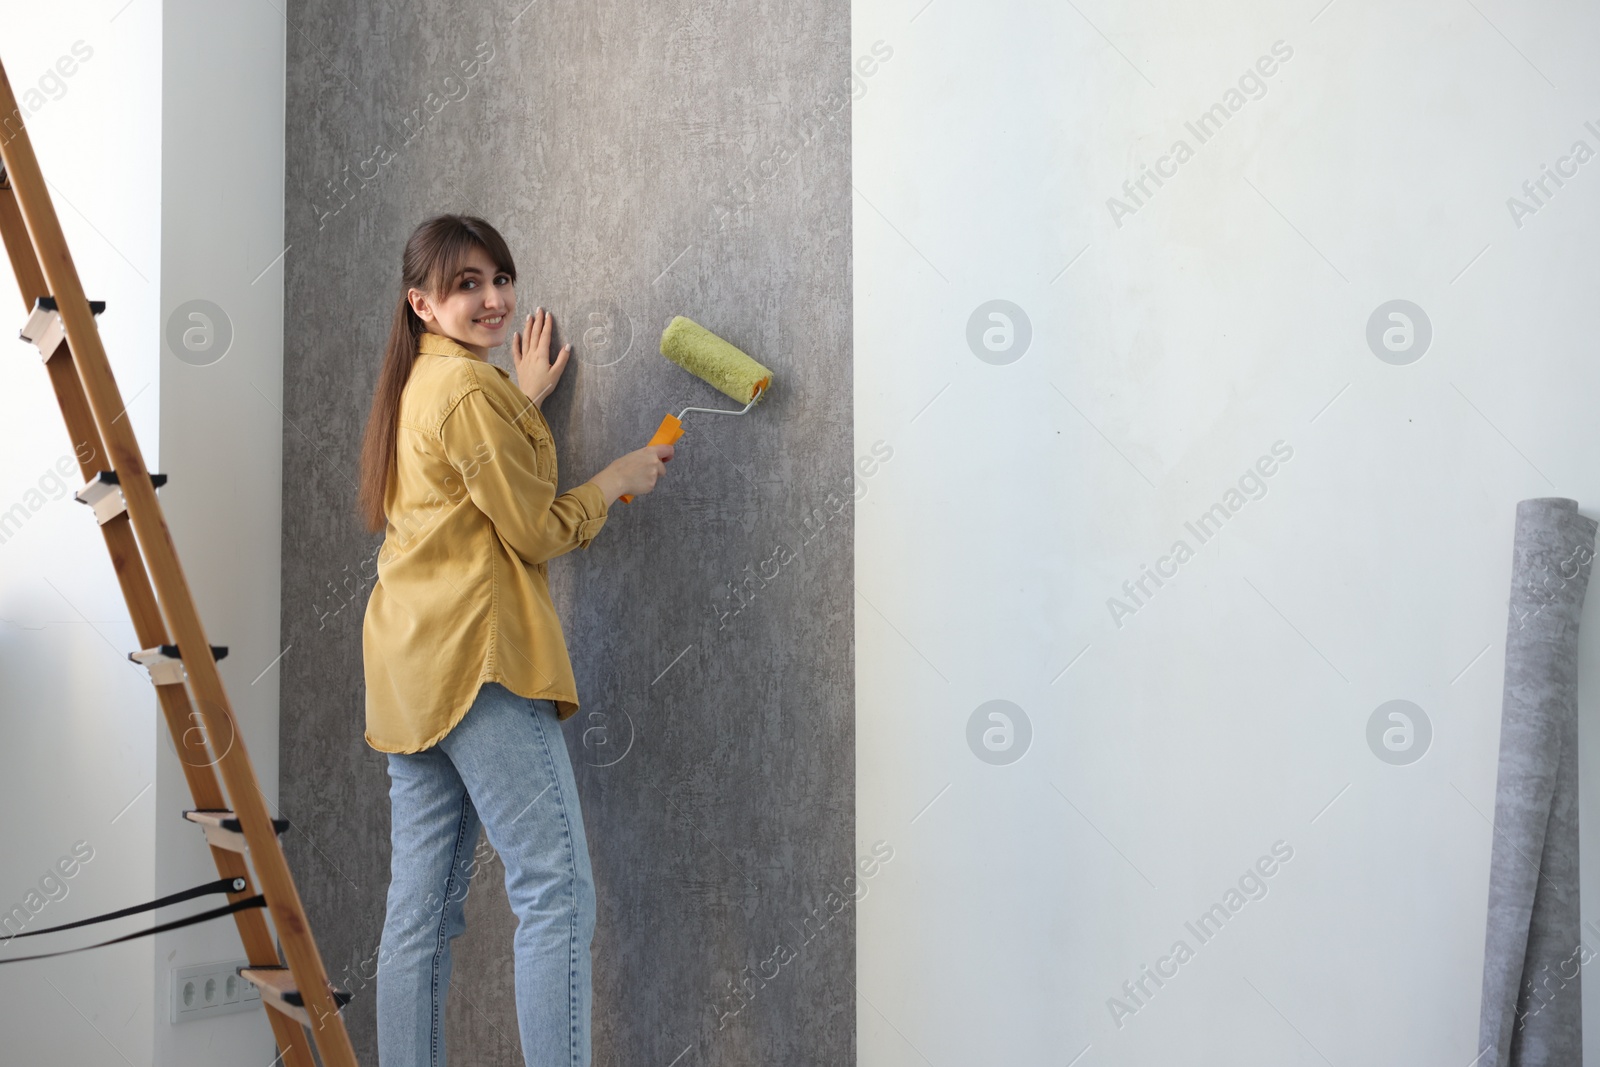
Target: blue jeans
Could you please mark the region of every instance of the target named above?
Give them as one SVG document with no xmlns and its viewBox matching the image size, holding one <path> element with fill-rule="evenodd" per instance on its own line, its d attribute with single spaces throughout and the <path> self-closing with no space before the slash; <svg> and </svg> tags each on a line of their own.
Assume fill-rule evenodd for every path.
<svg viewBox="0 0 1600 1067">
<path fill-rule="evenodd" d="M 392 868 L 375 983 L 380 1067 L 445 1067 L 444 1019 L 451 969 L 451 941 L 466 930 L 465 905 L 480 822 L 504 864 L 508 900 L 519 921 L 514 937 L 515 994 L 523 1055 L 527 1067 L 589 1067 L 592 990 L 590 947 L 595 924 L 595 892 L 574 775 L 554 702 L 519 697 L 496 682 L 483 683 L 467 715 L 432 748 L 411 754 L 388 754 L 392 819 Z"/>
</svg>

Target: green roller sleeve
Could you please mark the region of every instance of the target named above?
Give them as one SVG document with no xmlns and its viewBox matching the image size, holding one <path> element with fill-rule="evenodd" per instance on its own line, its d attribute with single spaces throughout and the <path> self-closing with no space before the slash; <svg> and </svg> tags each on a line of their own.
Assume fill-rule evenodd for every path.
<svg viewBox="0 0 1600 1067">
<path fill-rule="evenodd" d="M 662 333 L 660 346 L 661 354 L 741 404 L 747 404 L 760 393 L 764 393 L 772 378 L 773 372 L 739 349 L 686 317 L 676 315 Z"/>
</svg>

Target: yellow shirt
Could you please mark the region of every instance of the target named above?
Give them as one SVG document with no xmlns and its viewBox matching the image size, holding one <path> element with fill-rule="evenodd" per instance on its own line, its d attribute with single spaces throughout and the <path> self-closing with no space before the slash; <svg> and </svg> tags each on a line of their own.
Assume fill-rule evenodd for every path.
<svg viewBox="0 0 1600 1067">
<path fill-rule="evenodd" d="M 577 712 L 576 687 L 561 627 L 547 586 L 547 560 L 589 544 L 608 518 L 603 491 L 590 481 L 557 496 L 557 457 L 551 432 L 542 414 L 505 371 L 444 336 L 425 332 L 399 407 L 396 466 L 385 497 L 386 530 L 362 627 L 366 694 L 366 742 L 378 751 L 408 753 L 431 747 L 467 713 L 482 682 L 496 681 L 523 697 L 552 699 L 563 721 Z"/>
</svg>

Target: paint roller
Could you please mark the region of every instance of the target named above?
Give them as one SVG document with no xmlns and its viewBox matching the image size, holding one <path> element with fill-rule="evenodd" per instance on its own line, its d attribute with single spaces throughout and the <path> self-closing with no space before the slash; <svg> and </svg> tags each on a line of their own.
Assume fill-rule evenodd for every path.
<svg viewBox="0 0 1600 1067">
<path fill-rule="evenodd" d="M 675 444 L 683 434 L 683 419 L 690 412 L 730 415 L 744 415 L 767 393 L 772 377 L 772 372 L 740 349 L 686 317 L 676 315 L 662 333 L 660 347 L 662 355 L 736 401 L 746 403 L 742 410 L 687 407 L 677 415 L 666 414 L 648 445 Z M 631 503 L 632 494 L 624 494 L 618 499 Z"/>
</svg>

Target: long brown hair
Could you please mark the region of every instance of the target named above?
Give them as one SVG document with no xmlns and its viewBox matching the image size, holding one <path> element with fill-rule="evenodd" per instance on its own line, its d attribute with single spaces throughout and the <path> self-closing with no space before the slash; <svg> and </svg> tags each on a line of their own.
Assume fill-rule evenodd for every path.
<svg viewBox="0 0 1600 1067">
<path fill-rule="evenodd" d="M 400 294 L 393 314 L 391 330 L 364 434 L 360 464 L 358 514 L 370 533 L 384 528 L 386 520 L 384 505 L 388 485 L 396 464 L 397 420 L 401 397 L 415 361 L 424 324 L 411 307 L 407 294 L 412 287 L 442 297 L 473 247 L 482 248 L 497 270 L 516 280 L 516 266 L 505 240 L 491 224 L 476 216 L 441 214 L 419 223 L 407 241 L 402 258 Z"/>
</svg>

